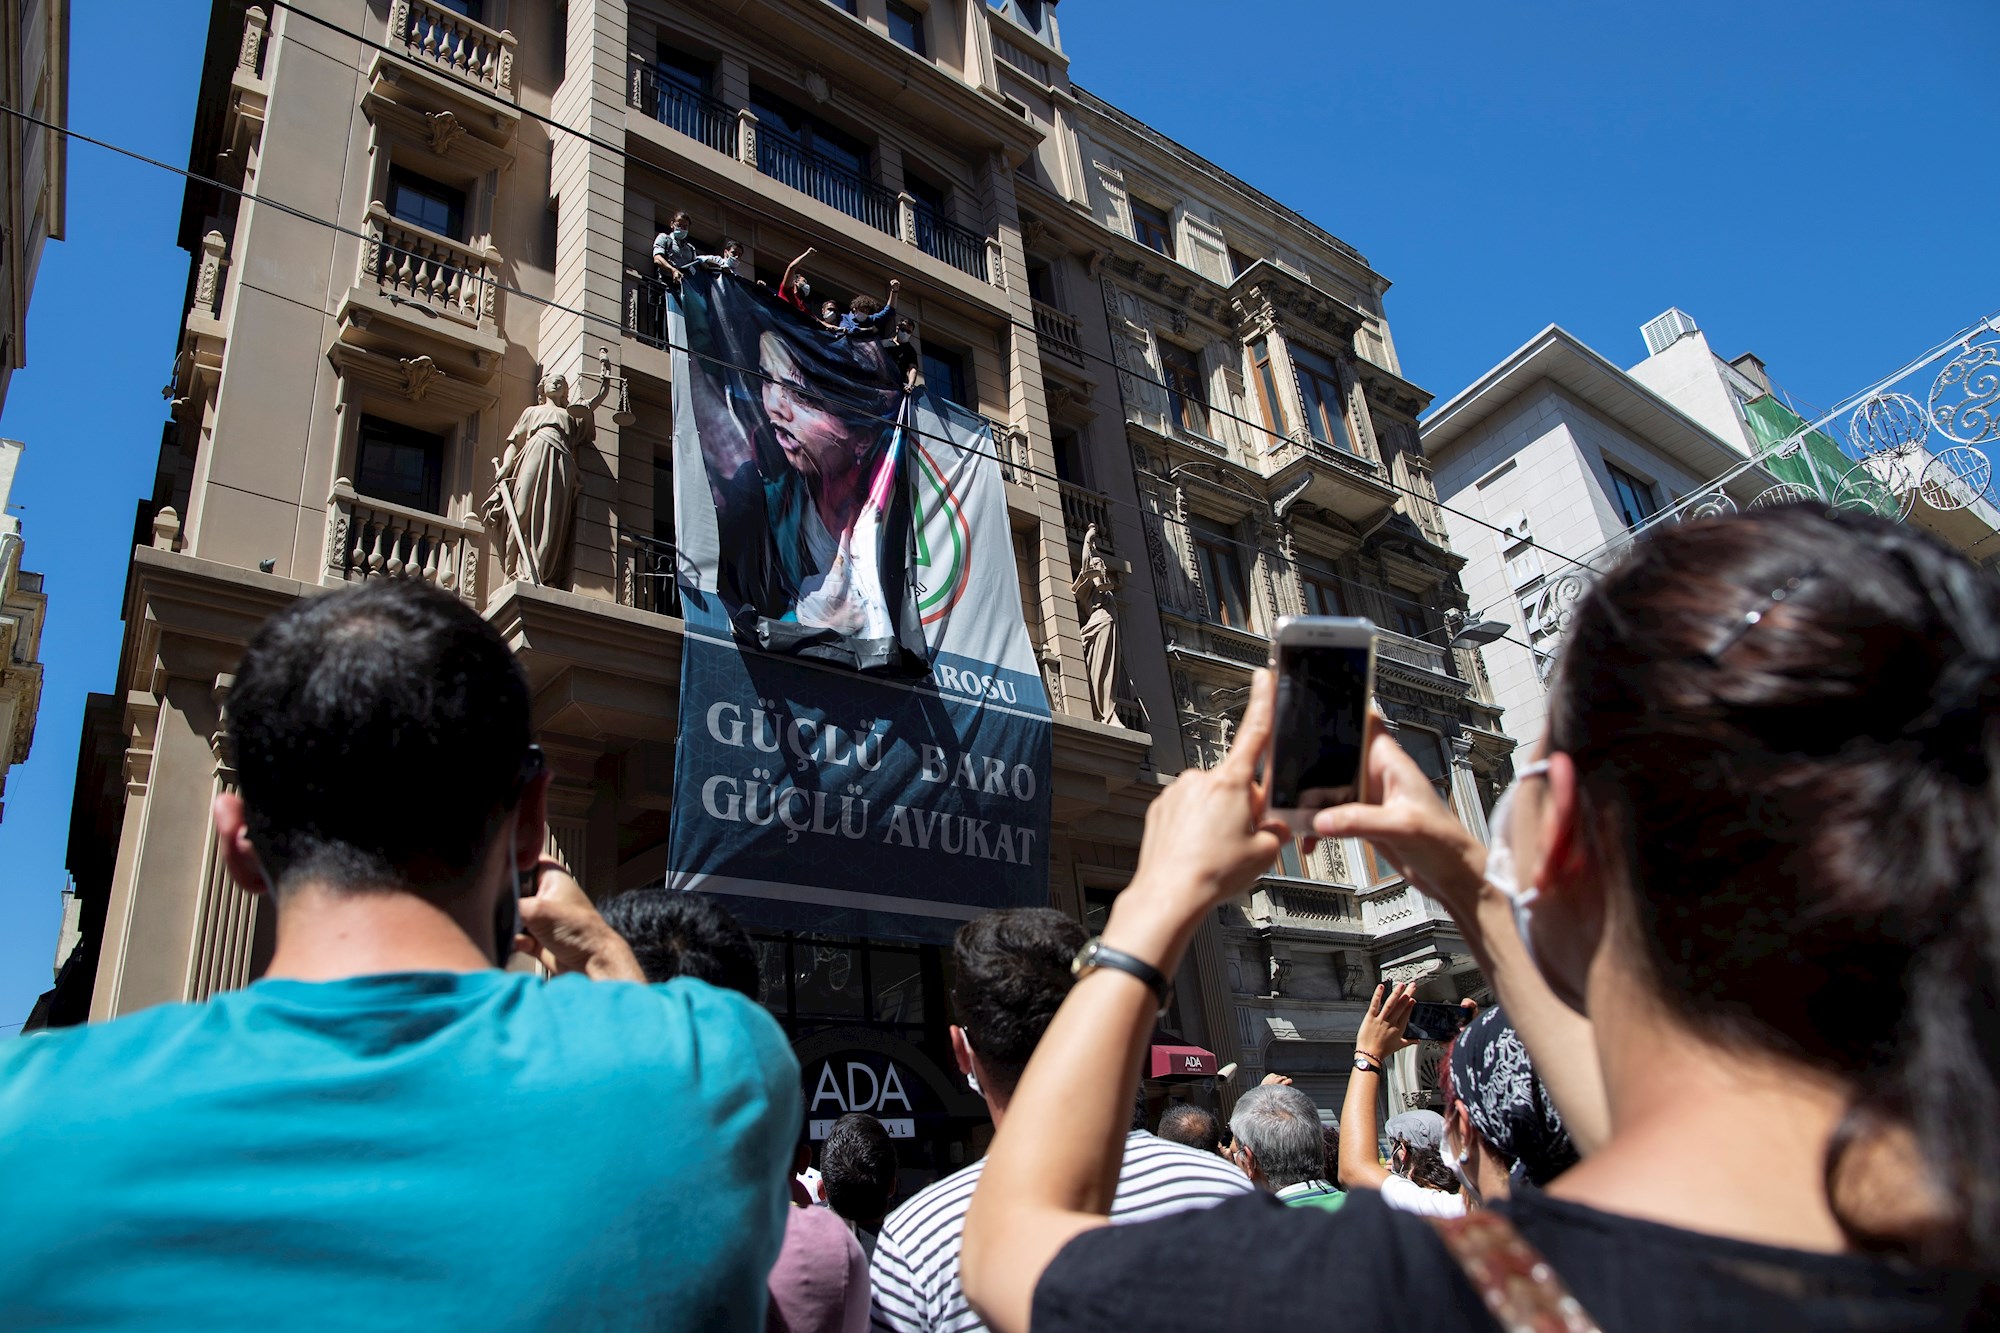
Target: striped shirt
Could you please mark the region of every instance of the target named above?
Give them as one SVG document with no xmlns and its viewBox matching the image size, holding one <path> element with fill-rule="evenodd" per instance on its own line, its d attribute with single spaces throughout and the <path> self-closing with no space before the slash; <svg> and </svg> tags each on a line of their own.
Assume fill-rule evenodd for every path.
<svg viewBox="0 0 2000 1333">
<path fill-rule="evenodd" d="M 964 1219 L 985 1163 L 984 1158 L 926 1188 L 890 1215 L 882 1229 L 869 1272 L 873 1295 L 872 1329 L 879 1333 L 965 1333 L 986 1328 L 967 1303 L 959 1281 L 959 1257 Z M 1129 1133 L 1111 1211 L 1113 1223 L 1141 1221 L 1214 1205 L 1255 1189 L 1241 1171 L 1222 1157 L 1162 1139 L 1140 1130 Z"/>
</svg>

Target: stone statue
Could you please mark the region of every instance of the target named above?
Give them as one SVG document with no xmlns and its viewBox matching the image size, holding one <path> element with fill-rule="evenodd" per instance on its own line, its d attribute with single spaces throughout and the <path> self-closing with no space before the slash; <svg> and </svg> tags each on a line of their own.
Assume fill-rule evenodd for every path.
<svg viewBox="0 0 2000 1333">
<path fill-rule="evenodd" d="M 1081 568 L 1072 585 L 1082 619 L 1081 630 L 1092 717 L 1102 724 L 1123 725 L 1116 710 L 1117 695 L 1124 682 L 1116 594 L 1118 575 L 1102 553 L 1098 527 L 1094 522 L 1087 528 L 1082 547 Z"/>
<path fill-rule="evenodd" d="M 559 587 L 567 581 L 572 532 L 580 487 L 578 453 L 595 439 L 594 410 L 606 397 L 612 382 L 607 354 L 599 354 L 603 368 L 595 394 L 584 404 L 571 404 L 567 379 L 556 373 L 541 385 L 542 400 L 524 411 L 509 436 L 507 448 L 496 467 L 496 483 L 482 507 L 482 516 L 496 535 L 506 578 Z"/>
</svg>

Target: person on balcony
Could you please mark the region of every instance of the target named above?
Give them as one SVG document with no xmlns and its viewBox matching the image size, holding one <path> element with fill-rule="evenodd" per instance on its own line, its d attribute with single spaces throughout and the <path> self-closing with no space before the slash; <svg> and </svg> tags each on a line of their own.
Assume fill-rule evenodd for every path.
<svg viewBox="0 0 2000 1333">
<path fill-rule="evenodd" d="M 822 328 L 837 333 L 842 329 L 841 316 L 836 302 L 832 300 L 824 300 L 821 305 L 818 316 L 818 321 Z"/>
<path fill-rule="evenodd" d="M 806 275 L 799 271 L 802 264 L 817 252 L 814 247 L 809 247 L 787 265 L 776 290 L 779 299 L 794 309 L 803 317 L 812 318 L 811 308 L 808 303 L 811 287 Z"/>
<path fill-rule="evenodd" d="M 914 344 L 914 326 L 911 320 L 905 317 L 896 320 L 893 334 L 883 341 L 883 349 L 902 377 L 903 388 L 906 393 L 915 392 L 920 376 L 920 360 Z"/>
<path fill-rule="evenodd" d="M 695 262 L 705 268 L 734 275 L 738 272 L 742 251 L 741 243 L 733 239 L 726 239 L 720 254 L 704 255 L 698 256 Z"/>
<path fill-rule="evenodd" d="M 692 267 L 700 257 L 689 239 L 689 220 L 686 212 L 676 212 L 670 221 L 668 230 L 656 234 L 653 246 L 653 263 L 658 279 L 677 289 L 685 271 Z"/>
<path fill-rule="evenodd" d="M 839 331 L 846 336 L 877 336 L 885 328 L 893 328 L 896 317 L 895 300 L 900 288 L 900 279 L 891 279 L 885 303 L 864 295 L 853 298 L 848 312 L 839 319 Z"/>
</svg>

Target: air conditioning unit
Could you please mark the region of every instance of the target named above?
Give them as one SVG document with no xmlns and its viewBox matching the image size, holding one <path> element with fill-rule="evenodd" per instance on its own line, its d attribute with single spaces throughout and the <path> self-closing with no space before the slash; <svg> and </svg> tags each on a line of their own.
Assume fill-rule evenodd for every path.
<svg viewBox="0 0 2000 1333">
<path fill-rule="evenodd" d="M 1665 312 L 1643 325 L 1641 330 L 1649 355 L 1655 355 L 1669 347 L 1687 334 L 1698 331 L 1698 327 L 1693 318 L 1678 308 L 1670 308 Z"/>
</svg>

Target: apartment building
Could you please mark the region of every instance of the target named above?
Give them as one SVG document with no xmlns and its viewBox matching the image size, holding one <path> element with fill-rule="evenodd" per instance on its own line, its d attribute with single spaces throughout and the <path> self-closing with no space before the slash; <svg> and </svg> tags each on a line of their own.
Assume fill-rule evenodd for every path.
<svg viewBox="0 0 2000 1333">
<path fill-rule="evenodd" d="M 64 136 L 36 123 L 67 124 L 69 9 L 67 0 L 27 0 L 0 13 L 0 101 L 34 118 L 0 117 L 0 178 L 5 184 L 4 213 L 0 213 L 0 406 L 4 404 L 12 373 L 27 363 L 27 309 L 45 243 L 63 238 L 66 195 L 67 142 Z"/>
<path fill-rule="evenodd" d="M 269 912 L 227 882 L 206 821 L 209 796 L 231 780 L 218 735 L 232 661 L 259 620 L 297 596 L 368 577 L 421 577 L 466 597 L 515 645 L 535 692 L 535 721 L 555 772 L 551 837 L 595 896 L 660 882 L 665 862 L 683 638 L 674 585 L 670 353 L 652 238 L 684 210 L 698 251 L 741 246 L 740 273 L 773 283 L 807 248 L 815 301 L 901 285 L 928 386 L 993 422 L 1029 633 L 1055 704 L 1050 903 L 1094 921 L 1132 872 L 1146 804 L 1177 771 L 1220 753 L 1276 615 L 1307 610 L 1369 615 L 1386 627 L 1382 696 L 1419 761 L 1478 829 L 1508 751 L 1476 651 L 1446 646 L 1466 605 L 1413 425 L 1428 397 L 1401 378 L 1381 303 L 1387 284 L 1355 251 L 1262 194 L 1071 84 L 1054 5 L 1025 0 L 750 0 L 730 7 L 628 0 L 312 0 L 273 11 L 223 0 L 214 9 L 191 160 L 233 188 L 190 187 L 179 227 L 193 260 L 171 414 L 132 566 L 118 694 L 93 700 L 78 778 L 78 826 L 115 838 L 116 858 L 82 852 L 74 867 L 85 926 L 72 978 L 95 1019 L 246 983 L 268 952 Z M 1348 844 L 1298 859 L 1201 934 L 1164 1028 L 1246 1079 L 1281 1067 L 1335 1106 L 1366 990 L 1378 978 L 1417 978 L 1442 997 L 1479 985 L 1447 919 L 1363 847 Z M 765 999 L 792 1031 L 811 1087 L 855 1051 L 896 1064 L 937 1170 L 965 1161 L 979 1112 L 945 1050 L 947 950 L 913 941 L 790 935 L 750 920 L 765 959 Z M 601 353 L 616 367 L 583 472 L 568 574 L 550 584 L 506 577 L 478 510 L 507 434 L 544 374 L 596 375 Z M 1435 1074 L 1410 1056 L 1394 1093 L 1417 1105 Z M 422 801 L 385 773 L 383 799 Z"/>
</svg>

